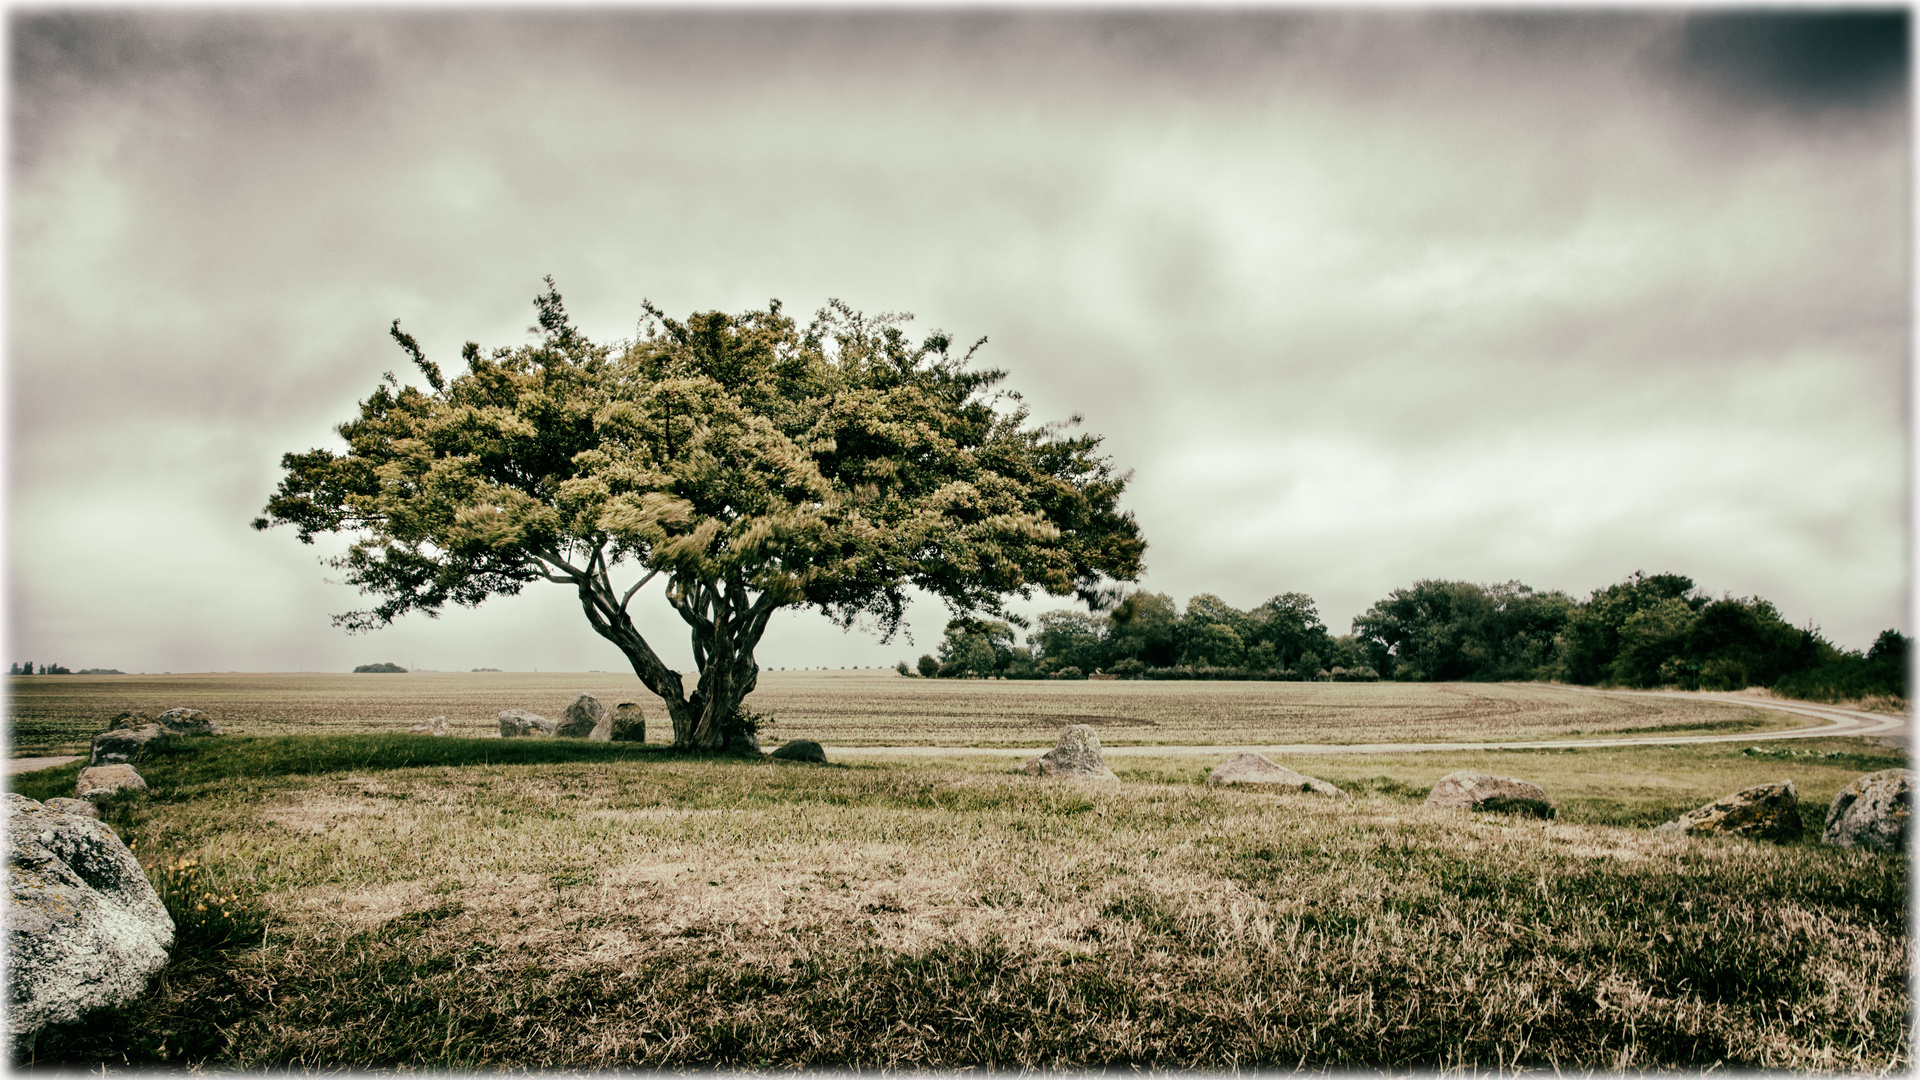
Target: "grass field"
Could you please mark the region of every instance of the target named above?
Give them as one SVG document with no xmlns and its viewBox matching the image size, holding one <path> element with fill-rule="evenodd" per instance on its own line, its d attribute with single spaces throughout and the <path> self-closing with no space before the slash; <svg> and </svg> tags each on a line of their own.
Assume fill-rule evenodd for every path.
<svg viewBox="0 0 1920 1080">
<path fill-rule="evenodd" d="M 1123 784 L 1079 785 L 1007 776 L 1005 761 L 979 758 L 865 759 L 844 767 L 689 759 L 654 746 L 341 734 L 198 740 L 142 766 L 151 793 L 119 797 L 106 811 L 173 898 L 183 944 L 148 998 L 42 1040 L 35 1063 L 71 1067 L 525 1069 L 744 1068 L 1330 1067 L 1901 1071 L 1910 1062 L 1905 855 L 1653 835 L 1646 827 L 1739 786 L 1793 777 L 1811 825 L 1844 782 L 1905 758 L 1856 740 L 1808 740 L 1785 751 L 1728 744 L 1689 747 L 1320 757 L 1287 762 L 1347 787 L 1354 801 L 1203 787 L 1206 759 L 1144 755 L 1111 759 Z M 1462 766 L 1537 780 L 1561 803 L 1558 821 L 1422 810 L 1431 779 Z M 69 793 L 78 764 L 14 778 L 29 797 Z"/>
<path fill-rule="evenodd" d="M 763 741 L 808 737 L 829 745 L 1030 746 L 1049 744 L 1070 723 L 1092 724 L 1107 746 L 1523 739 L 1650 732 L 1733 732 L 1803 726 L 1816 721 L 1751 708 L 1654 697 L 1603 696 L 1532 684 L 1472 684 L 925 680 L 862 672 L 764 672 L 748 706 L 772 718 Z M 397 731 L 432 716 L 446 715 L 455 734 L 480 735 L 497 729 L 497 713 L 518 707 L 555 717 L 578 692 L 592 693 L 608 704 L 639 701 L 648 717 L 651 742 L 670 741 L 663 707 L 629 674 L 426 673 L 420 674 L 246 674 L 13 677 L 8 688 L 14 754 L 79 753 L 116 713 L 130 709 L 200 708 L 237 736 Z"/>
</svg>

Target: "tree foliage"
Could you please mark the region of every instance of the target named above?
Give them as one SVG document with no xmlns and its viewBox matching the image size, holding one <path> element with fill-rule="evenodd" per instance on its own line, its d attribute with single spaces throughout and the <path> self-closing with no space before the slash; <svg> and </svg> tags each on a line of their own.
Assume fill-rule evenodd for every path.
<svg viewBox="0 0 1920 1080">
<path fill-rule="evenodd" d="M 348 448 L 285 454 L 285 475 L 256 526 L 293 525 L 303 543 L 330 532 L 351 538 L 335 566 L 377 604 L 335 617 L 348 630 L 374 629 L 414 610 L 433 616 L 449 603 L 472 606 L 544 579 L 575 589 L 591 627 L 623 650 L 642 682 L 665 701 L 679 746 L 724 747 L 759 670 L 752 654 L 775 609 L 811 605 L 842 626 L 865 625 L 888 638 L 898 629 L 913 587 L 940 597 L 963 618 L 1001 616 L 1007 596 L 1074 595 L 1099 603 L 1116 582 L 1136 578 L 1144 546 L 1132 516 L 1117 507 L 1128 477 L 1114 472 L 1093 435 L 1064 435 L 1067 424 L 1034 425 L 1017 395 L 994 391 L 1004 373 L 969 366 L 980 343 L 956 356 L 950 336 L 936 331 L 916 344 L 899 329 L 907 316 L 865 316 L 835 301 L 802 328 L 778 305 L 733 315 L 708 310 L 677 321 L 647 303 L 640 335 L 628 342 L 597 344 L 577 330 L 549 278 L 528 346 L 462 351 L 467 370 L 449 380 L 395 320 L 390 333 L 428 383 L 424 391 L 388 375 L 339 432 Z M 699 681 L 690 693 L 633 626 L 628 603 L 654 578 L 690 632 Z"/>
</svg>

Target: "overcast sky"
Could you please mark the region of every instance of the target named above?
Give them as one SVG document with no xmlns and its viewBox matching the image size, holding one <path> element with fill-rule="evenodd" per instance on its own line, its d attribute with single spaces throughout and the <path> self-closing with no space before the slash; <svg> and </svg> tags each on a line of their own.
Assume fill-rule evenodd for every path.
<svg viewBox="0 0 1920 1080">
<path fill-rule="evenodd" d="M 434 669 L 625 669 L 557 585 L 358 637 L 331 628 L 328 616 L 363 604 L 286 531 L 248 530 L 278 479 L 280 453 L 325 445 L 385 370 L 413 374 L 385 331 L 398 316 L 440 363 L 457 368 L 459 343 L 522 344 L 543 274 L 594 337 L 628 336 L 647 297 L 670 312 L 846 302 L 975 338 L 1043 420 L 1078 412 L 1133 481 L 1126 497 L 1149 543 L 1143 587 L 1185 599 L 1209 591 L 1244 609 L 1280 592 L 1308 592 L 1335 633 L 1392 589 L 1426 578 L 1524 582 L 1581 597 L 1634 571 L 1686 573 L 1711 594 L 1760 595 L 1849 648 L 1890 626 L 1907 630 L 1909 124 L 1905 17 L 1689 16 L 1682 12 L 1130 11 L 147 11 L 14 12 L 10 26 L 8 658 L 137 671 L 336 670 L 383 659 Z M 779 619 L 758 653 L 764 667 L 889 664 L 933 648 L 947 615 L 929 600 L 912 609 L 914 644 L 843 633 L 814 613 Z M 668 659 L 689 664 L 684 629 L 657 599 L 640 624 Z"/>
</svg>

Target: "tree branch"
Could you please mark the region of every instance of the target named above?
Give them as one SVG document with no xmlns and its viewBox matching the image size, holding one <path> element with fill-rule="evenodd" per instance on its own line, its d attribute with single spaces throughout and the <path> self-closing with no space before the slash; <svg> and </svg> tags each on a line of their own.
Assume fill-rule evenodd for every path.
<svg viewBox="0 0 1920 1080">
<path fill-rule="evenodd" d="M 661 571 L 656 568 L 650 571 L 623 594 L 618 605 L 619 609 L 624 612 L 633 596 L 644 586 L 656 577 Z"/>
</svg>

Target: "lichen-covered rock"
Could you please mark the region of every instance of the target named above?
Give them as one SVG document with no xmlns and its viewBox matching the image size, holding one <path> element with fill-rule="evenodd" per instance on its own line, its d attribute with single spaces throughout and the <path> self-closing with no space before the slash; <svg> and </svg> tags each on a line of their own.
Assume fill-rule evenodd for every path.
<svg viewBox="0 0 1920 1080">
<path fill-rule="evenodd" d="M 19 794 L 7 794 L 8 813 L 10 906 L 5 918 L 9 958 L 9 1034 L 17 1056 L 46 1025 L 72 1023 L 92 1009 L 124 1003 L 143 992 L 151 975 L 165 965 L 174 937 L 173 922 L 136 858 L 105 824 L 83 816 L 58 812 Z"/>
<path fill-rule="evenodd" d="M 557 726 L 554 721 L 522 709 L 512 709 L 498 713 L 499 733 L 502 738 L 518 737 L 549 736 L 554 734 Z"/>
<path fill-rule="evenodd" d="M 180 707 L 163 711 L 156 719 L 156 723 L 172 735 L 187 737 L 223 735 L 222 727 L 205 713 L 195 709 Z"/>
<path fill-rule="evenodd" d="M 1034 776 L 1063 779 L 1117 781 L 1117 777 L 1104 762 L 1097 733 L 1088 725 L 1073 725 L 1064 729 L 1055 748 L 1023 763 L 1017 771 Z"/>
<path fill-rule="evenodd" d="M 92 802 L 97 801 L 122 790 L 147 790 L 144 778 L 129 764 L 110 764 L 85 768 L 79 773 L 76 784 L 75 798 Z"/>
<path fill-rule="evenodd" d="M 139 760 L 148 754 L 167 745 L 173 739 L 172 735 L 156 723 L 133 729 L 113 730 L 96 735 L 92 742 L 89 765 L 121 764 Z"/>
<path fill-rule="evenodd" d="M 118 714 L 110 721 L 108 730 L 129 730 L 141 728 L 155 723 L 154 718 L 145 711 L 128 710 Z"/>
<path fill-rule="evenodd" d="M 409 733 L 422 734 L 433 736 L 447 736 L 449 732 L 448 720 L 445 715 L 431 717 L 423 722 L 410 726 Z"/>
<path fill-rule="evenodd" d="M 1731 835 L 1782 842 L 1799 838 L 1804 833 L 1795 786 L 1791 779 L 1747 788 L 1689 812 L 1675 820 L 1656 827 L 1655 832 L 1675 832 L 1706 835 Z"/>
<path fill-rule="evenodd" d="M 796 739 L 788 741 L 769 755 L 777 759 L 823 764 L 827 762 L 823 747 L 817 741 L 802 739 Z"/>
<path fill-rule="evenodd" d="M 1346 793 L 1331 783 L 1302 774 L 1280 765 L 1257 753 L 1244 752 L 1234 756 L 1214 769 L 1205 780 L 1208 785 L 1254 785 L 1269 786 L 1332 797 L 1351 798 Z"/>
<path fill-rule="evenodd" d="M 1862 775 L 1851 782 L 1835 796 L 1826 815 L 1822 839 L 1827 844 L 1849 847 L 1857 846 L 1885 850 L 1906 850 L 1913 799 L 1909 771 L 1900 767 Z"/>
<path fill-rule="evenodd" d="M 615 708 L 610 723 L 610 741 L 631 742 L 646 742 L 645 721 L 640 705 L 634 702 L 621 702 Z"/>
<path fill-rule="evenodd" d="M 1469 770 L 1462 770 L 1444 776 L 1435 784 L 1424 804 L 1428 808 L 1518 813 L 1544 818 L 1554 818 L 1555 810 L 1544 789 L 1528 781 L 1493 776 Z"/>
<path fill-rule="evenodd" d="M 54 797 L 44 801 L 43 805 L 48 809 L 56 812 L 76 815 L 98 819 L 98 810 L 92 802 L 79 798 L 70 798 Z"/>
<path fill-rule="evenodd" d="M 583 693 L 564 711 L 555 729 L 555 735 L 562 737 L 590 739 L 600 741 L 610 741 L 612 718 L 605 706 L 594 697 Z"/>
</svg>

